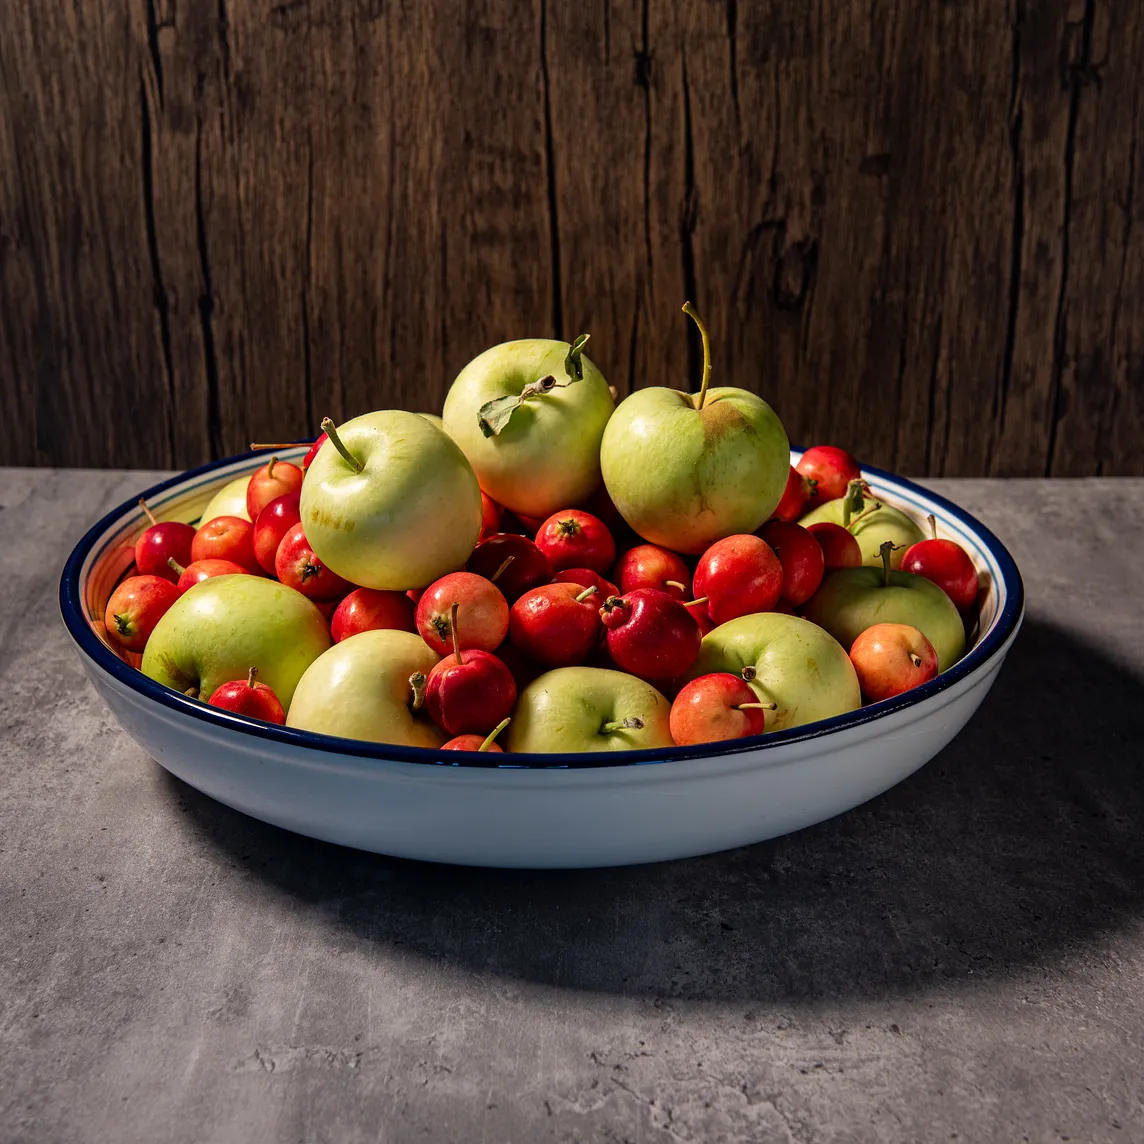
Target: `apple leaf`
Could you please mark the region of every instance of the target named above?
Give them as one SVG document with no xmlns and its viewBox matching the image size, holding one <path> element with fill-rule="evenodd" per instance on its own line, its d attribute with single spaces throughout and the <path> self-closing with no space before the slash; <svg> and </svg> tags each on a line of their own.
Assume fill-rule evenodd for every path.
<svg viewBox="0 0 1144 1144">
<path fill-rule="evenodd" d="M 583 379 L 583 364 L 581 355 L 584 347 L 590 338 L 590 334 L 580 334 L 571 345 L 564 363 L 564 368 L 570 379 L 579 381 Z"/>
<path fill-rule="evenodd" d="M 478 413 L 478 423 L 483 435 L 487 438 L 497 435 L 506 427 L 510 420 L 514 411 L 521 405 L 522 397 L 515 395 L 506 395 L 489 401 L 482 405 Z"/>
</svg>

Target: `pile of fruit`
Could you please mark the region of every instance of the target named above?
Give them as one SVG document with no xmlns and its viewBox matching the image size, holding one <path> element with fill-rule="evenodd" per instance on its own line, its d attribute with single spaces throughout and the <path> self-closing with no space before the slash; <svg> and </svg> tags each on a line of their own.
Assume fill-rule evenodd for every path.
<svg viewBox="0 0 1144 1144">
<path fill-rule="evenodd" d="M 197 524 L 152 521 L 135 544 L 135 572 L 117 586 L 106 607 L 105 633 L 147 676 L 188 696 L 253 718 L 337 736 L 438 749 L 560 753 L 646 749 L 740 738 L 829 718 L 922 684 L 962 656 L 976 608 L 979 578 L 965 550 L 873 496 L 851 454 L 831 445 L 810 448 L 792 468 L 787 436 L 771 406 L 745 389 L 711 387 L 707 333 L 689 304 L 704 344 L 704 370 L 698 394 L 652 386 L 620 402 L 583 350 L 586 341 L 520 340 L 491 348 L 466 366 L 449 390 L 441 418 L 397 410 L 372 412 L 336 426 L 329 420 L 300 466 L 276 458 L 220 491 Z"/>
</svg>

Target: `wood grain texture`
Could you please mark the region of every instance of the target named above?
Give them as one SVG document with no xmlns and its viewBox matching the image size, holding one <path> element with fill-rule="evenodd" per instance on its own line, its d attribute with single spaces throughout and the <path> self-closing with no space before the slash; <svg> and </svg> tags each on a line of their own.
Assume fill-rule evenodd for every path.
<svg viewBox="0 0 1144 1144">
<path fill-rule="evenodd" d="M 184 466 L 243 448 L 249 440 L 312 434 L 319 419 L 393 405 L 437 410 L 454 374 L 483 347 L 511 337 L 592 332 L 591 354 L 622 393 L 648 384 L 686 385 L 698 376 L 698 341 L 678 309 L 691 296 L 713 332 L 716 381 L 754 388 L 774 404 L 795 441 L 845 443 L 870 462 L 920 474 L 1070 475 L 1144 473 L 1144 280 L 1137 138 L 1144 84 L 1144 8 L 1108 0 L 966 0 L 956 3 L 750 0 L 471 0 L 78 0 L 68 5 L 0 5 L 0 455 L 6 463 Z"/>
</svg>

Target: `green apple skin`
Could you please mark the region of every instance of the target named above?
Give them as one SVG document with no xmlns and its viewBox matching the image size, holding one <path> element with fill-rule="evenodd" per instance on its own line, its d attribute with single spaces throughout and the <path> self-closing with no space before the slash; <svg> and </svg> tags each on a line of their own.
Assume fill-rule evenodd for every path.
<svg viewBox="0 0 1144 1144">
<path fill-rule="evenodd" d="M 334 645 L 310 665 L 297 687 L 286 725 L 308 731 L 370 741 L 431 748 L 438 748 L 447 738 L 425 715 L 415 715 L 411 709 L 412 693 L 409 677 L 417 671 L 428 675 L 440 658 L 414 633 L 392 630 L 365 631 Z"/>
<path fill-rule="evenodd" d="M 600 484 L 600 441 L 615 406 L 607 381 L 590 359 L 582 355 L 583 379 L 570 383 L 564 362 L 570 348 L 567 342 L 547 339 L 524 339 L 493 346 L 471 361 L 455 379 L 443 405 L 444 430 L 456 441 L 472 465 L 486 494 L 509 509 L 538 519 L 583 503 Z M 489 401 L 508 395 L 519 395 L 524 387 L 549 375 L 555 378 L 559 387 L 521 403 L 500 433 L 486 439 L 478 423 L 478 411 Z"/>
<path fill-rule="evenodd" d="M 198 523 L 199 527 L 217 517 L 226 515 L 239 517 L 245 520 L 250 520 L 246 505 L 247 488 L 250 478 L 249 474 L 232 480 L 217 492 L 205 509 Z"/>
<path fill-rule="evenodd" d="M 807 618 L 822 627 L 848 649 L 863 631 L 877 623 L 897 623 L 915 626 L 928 638 L 937 653 L 939 671 L 945 671 L 959 659 L 965 650 L 964 624 L 955 606 L 942 589 L 923 577 L 902 571 L 890 572 L 890 586 L 885 586 L 883 569 L 863 567 L 843 569 L 829 573 L 804 609 Z"/>
<path fill-rule="evenodd" d="M 428 420 L 439 429 L 443 430 L 443 421 L 440 415 L 429 413 L 422 413 L 419 415 Z"/>
<path fill-rule="evenodd" d="M 873 510 L 854 525 L 851 531 L 859 545 L 865 565 L 882 568 L 880 545 L 886 541 L 890 541 L 896 546 L 891 555 L 892 568 L 899 568 L 908 547 L 926 538 L 926 534 L 913 519 L 899 509 L 883 503 L 881 508 Z M 800 519 L 799 523 L 804 526 L 820 522 L 842 524 L 843 510 L 843 497 L 823 503 Z M 863 505 L 872 503 L 868 497 Z"/>
<path fill-rule="evenodd" d="M 270 687 L 288 711 L 297 685 L 307 668 L 331 645 L 329 627 L 315 605 L 295 589 L 258 576 L 237 574 L 206 579 L 185 592 L 159 621 L 145 647 L 141 669 L 146 676 L 183 693 L 195 686 L 204 703 L 220 684 L 246 678 L 250 667 L 258 667 L 259 681 Z"/>
<path fill-rule="evenodd" d="M 509 752 L 539 753 L 604 752 L 670 747 L 674 744 L 669 731 L 670 703 L 658 690 L 640 679 L 620 671 L 590 667 L 566 667 L 546 672 L 529 684 L 519 697 L 504 738 Z M 635 717 L 643 721 L 643 727 L 601 732 L 603 724 Z"/>
<path fill-rule="evenodd" d="M 718 671 L 740 675 L 745 667 L 754 667 L 756 675 L 749 684 L 763 702 L 776 702 L 777 710 L 766 714 L 766 730 L 771 731 L 804 725 L 857 709 L 861 704 L 860 684 L 846 650 L 826 631 L 808 620 L 780 613 L 753 613 L 722 624 L 704 637 L 699 656 L 689 675 L 692 679 Z"/>
<path fill-rule="evenodd" d="M 753 532 L 770 517 L 785 489 L 790 467 L 789 441 L 778 417 L 766 402 L 748 391 L 726 387 L 709 389 L 702 409 L 696 411 L 693 397 L 676 390 L 653 386 L 631 394 L 620 404 L 605 431 L 601 448 L 602 475 L 608 494 L 627 523 L 645 540 L 684 553 L 699 554 L 716 541 L 732 534 Z"/>
<path fill-rule="evenodd" d="M 444 574 L 462 568 L 478 539 L 482 515 L 480 490 L 472 468 L 454 441 L 423 415 L 390 409 L 359 416 L 336 428 L 342 443 L 365 467 L 358 473 L 327 440 L 312 461 L 302 487 L 300 511 L 306 537 L 321 562 L 353 584 L 367 588 L 403 591 L 425 587 Z"/>
</svg>

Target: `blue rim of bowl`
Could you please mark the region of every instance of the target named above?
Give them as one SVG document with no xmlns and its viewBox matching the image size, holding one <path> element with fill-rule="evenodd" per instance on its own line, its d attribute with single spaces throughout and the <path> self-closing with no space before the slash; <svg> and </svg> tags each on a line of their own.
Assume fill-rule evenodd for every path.
<svg viewBox="0 0 1144 1144">
<path fill-rule="evenodd" d="M 602 753 L 502 754 L 451 752 L 330 736 L 262 722 L 214 708 L 157 683 L 116 656 L 97 636 L 86 617 L 79 578 L 82 565 L 99 538 L 127 514 L 137 510 L 140 495 L 147 500 L 194 477 L 265 455 L 265 451 L 250 451 L 187 470 L 154 485 L 110 511 L 87 531 L 67 559 L 60 580 L 59 605 L 66 628 L 82 652 L 96 665 L 126 687 L 171 710 L 218 727 L 276 743 L 348 757 L 455 768 L 547 770 L 592 769 L 654 765 L 686 760 L 720 758 L 793 744 L 852 729 L 918 705 L 943 692 L 983 667 L 1009 640 L 1019 625 L 1024 611 L 1024 587 L 1017 565 L 1000 540 L 973 516 L 943 496 L 904 478 L 866 464 L 862 471 L 932 501 L 947 514 L 975 532 L 996 563 L 1006 590 L 1006 602 L 996 622 L 962 659 L 934 679 L 902 695 L 803 726 L 722 743 Z M 313 439 L 297 441 L 298 448 L 311 444 Z"/>
</svg>

